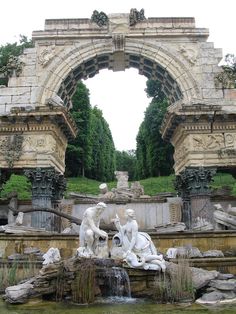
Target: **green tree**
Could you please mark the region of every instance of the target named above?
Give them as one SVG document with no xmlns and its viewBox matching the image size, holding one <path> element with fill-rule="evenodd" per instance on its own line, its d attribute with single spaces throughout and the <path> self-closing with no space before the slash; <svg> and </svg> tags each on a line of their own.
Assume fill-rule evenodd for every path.
<svg viewBox="0 0 236 314">
<path fill-rule="evenodd" d="M 115 167 L 115 150 L 113 141 L 109 126 L 103 116 L 101 111 L 97 107 L 93 108 L 90 105 L 89 92 L 85 84 L 80 81 L 78 84 L 77 89 L 72 99 L 73 107 L 71 111 L 72 116 L 74 119 L 78 128 L 78 134 L 76 138 L 69 142 L 66 154 L 66 175 L 69 176 L 86 176 L 85 177 L 102 181 L 109 181 L 113 179 Z"/>
<path fill-rule="evenodd" d="M 130 150 L 126 151 L 117 151 L 115 152 L 116 160 L 116 170 L 121 171 L 128 171 L 130 180 L 135 180 L 136 178 L 136 162 L 137 164 L 136 154 L 135 150 Z"/>
<path fill-rule="evenodd" d="M 89 139 L 90 145 L 89 149 L 90 149 L 91 162 L 89 167 L 86 172 L 88 178 L 94 179 L 102 181 L 110 181 L 114 178 L 115 164 L 115 149 L 113 139 L 110 131 L 109 126 L 103 116 L 102 111 L 95 106 L 91 112 L 91 119 Z"/>
<path fill-rule="evenodd" d="M 68 146 L 66 152 L 66 176 L 85 176 L 85 169 L 89 168 L 89 163 L 91 162 L 89 154 L 89 142 L 90 122 L 91 108 L 89 96 L 89 91 L 86 86 L 83 82 L 79 81 L 77 87 L 76 91 L 72 98 L 72 102 L 73 106 L 71 110 L 71 114 L 77 126 L 78 130 L 78 134 L 74 140 L 69 141 Z"/>
<path fill-rule="evenodd" d="M 3 183 L 2 189 L 0 194 L 1 198 L 8 198 L 9 194 L 13 192 L 16 192 L 18 196 L 18 198 L 23 200 L 30 199 L 31 199 L 32 195 L 31 194 L 31 184 L 25 176 L 12 174 L 9 180 L 4 184 Z"/>
<path fill-rule="evenodd" d="M 168 106 L 168 103 L 161 89 L 160 82 L 152 80 L 147 80 L 147 86 L 146 91 L 149 97 L 152 97 L 152 101 L 146 110 L 144 120 L 140 126 L 138 134 L 136 139 L 137 143 L 137 148 L 136 152 L 137 158 L 137 171 L 138 177 L 143 178 L 164 175 L 169 175 L 173 170 L 173 148 L 171 144 L 164 142 L 161 136 L 160 132 L 160 128 L 165 114 Z"/>
<path fill-rule="evenodd" d="M 18 56 L 22 54 L 25 48 L 29 48 L 33 47 L 33 43 L 31 39 L 29 41 L 26 36 L 22 35 L 20 35 L 19 42 L 9 43 L 0 46 L 0 85 L 7 85 L 8 81 L 8 78 L 5 73 L 5 69 L 8 63 L 11 56 Z"/>
</svg>

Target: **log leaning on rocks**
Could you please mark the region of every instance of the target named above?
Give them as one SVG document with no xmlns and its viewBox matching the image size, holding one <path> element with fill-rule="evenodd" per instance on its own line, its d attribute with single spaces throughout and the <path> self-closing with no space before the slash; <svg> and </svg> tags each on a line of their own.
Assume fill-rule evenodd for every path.
<svg viewBox="0 0 236 314">
<path fill-rule="evenodd" d="M 77 218 L 73 216 L 57 210 L 50 208 L 43 208 L 39 207 L 29 208 L 22 208 L 19 210 L 14 208 L 10 206 L 8 206 L 11 211 L 12 211 L 14 215 L 16 215 L 20 212 L 27 213 L 38 211 L 40 211 L 49 212 L 59 216 L 67 219 L 71 221 L 71 222 L 76 224 L 79 225 L 82 223 L 82 220 Z"/>
<path fill-rule="evenodd" d="M 39 207 L 29 208 L 24 208 L 24 207 L 19 210 L 17 207 L 17 209 L 9 205 L 8 204 L 9 209 L 13 212 L 13 215 L 18 215 L 19 212 L 27 213 L 39 211 L 49 212 L 61 217 L 64 218 L 68 219 L 71 222 L 77 225 L 81 225 L 82 221 L 82 220 L 76 217 L 66 213 L 50 208 L 43 208 Z M 101 223 L 100 226 L 102 229 L 107 231 L 111 230 L 115 230 L 114 225 L 113 223 L 108 225 Z"/>
</svg>

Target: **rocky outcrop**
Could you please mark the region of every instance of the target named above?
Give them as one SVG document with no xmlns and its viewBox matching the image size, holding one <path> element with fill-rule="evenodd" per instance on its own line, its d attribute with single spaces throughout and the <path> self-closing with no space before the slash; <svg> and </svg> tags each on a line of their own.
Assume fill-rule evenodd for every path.
<svg viewBox="0 0 236 314">
<path fill-rule="evenodd" d="M 217 304 L 232 303 L 236 303 L 236 280 L 232 274 L 220 274 L 220 272 L 216 278 L 217 279 L 210 280 L 208 286 L 206 290 L 207 292 L 203 294 L 200 298 L 196 300 L 196 303 L 201 304 Z"/>
</svg>

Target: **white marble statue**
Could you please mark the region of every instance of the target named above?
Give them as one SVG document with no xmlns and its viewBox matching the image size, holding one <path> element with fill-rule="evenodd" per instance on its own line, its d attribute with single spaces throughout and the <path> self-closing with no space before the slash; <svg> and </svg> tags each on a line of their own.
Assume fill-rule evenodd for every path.
<svg viewBox="0 0 236 314">
<path fill-rule="evenodd" d="M 51 264 L 57 262 L 59 262 L 61 259 L 60 252 L 58 248 L 55 248 L 51 247 L 43 256 L 44 262 L 43 260 L 43 265 L 46 265 Z"/>
<path fill-rule="evenodd" d="M 105 203 L 99 202 L 96 206 L 87 208 L 84 213 L 82 223 L 80 227 L 80 246 L 77 251 L 77 255 L 81 257 L 99 257 L 104 258 L 108 257 L 108 247 L 107 243 L 108 239 L 108 234 L 104 231 L 99 228 L 101 215 L 106 207 L 107 207 Z"/>
<path fill-rule="evenodd" d="M 125 225 L 121 225 L 118 215 L 113 221 L 119 233 L 114 236 L 113 241 L 113 245 L 121 248 L 120 254 L 122 254 L 124 259 L 130 267 L 137 268 L 141 268 L 155 270 L 161 270 L 164 272 L 166 268 L 165 262 L 162 254 L 158 254 L 156 249 L 150 237 L 147 233 L 138 231 L 138 226 L 137 222 L 135 218 L 135 213 L 133 209 L 126 209 L 126 212 L 125 216 L 127 221 Z M 116 248 L 112 249 L 117 252 Z"/>
</svg>

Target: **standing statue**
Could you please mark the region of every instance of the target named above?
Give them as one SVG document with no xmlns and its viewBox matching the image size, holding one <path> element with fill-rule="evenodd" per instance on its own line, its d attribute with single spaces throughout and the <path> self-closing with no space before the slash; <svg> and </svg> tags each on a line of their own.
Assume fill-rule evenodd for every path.
<svg viewBox="0 0 236 314">
<path fill-rule="evenodd" d="M 102 214 L 105 208 L 107 207 L 105 203 L 99 202 L 96 206 L 87 208 L 84 213 L 82 223 L 80 227 L 80 246 L 77 251 L 78 256 L 85 257 L 108 257 L 108 247 L 107 242 L 108 238 L 108 234 L 104 231 L 99 228 L 100 220 Z"/>
<path fill-rule="evenodd" d="M 124 259 L 130 267 L 137 268 L 141 268 L 153 270 L 161 270 L 164 272 L 166 268 L 165 262 L 162 254 L 158 254 L 156 249 L 150 237 L 147 233 L 138 231 L 138 226 L 137 222 L 135 218 L 135 213 L 133 209 L 126 209 L 125 217 L 127 221 L 125 225 L 120 225 L 120 220 L 118 216 L 112 220 L 114 223 L 119 233 L 114 236 L 113 241 L 114 244 L 121 247 L 121 251 Z"/>
</svg>

